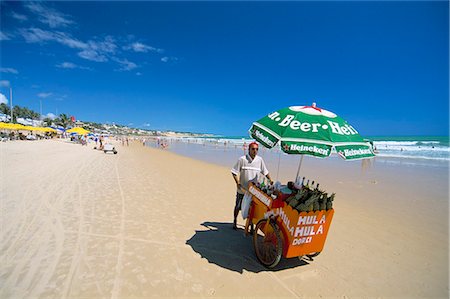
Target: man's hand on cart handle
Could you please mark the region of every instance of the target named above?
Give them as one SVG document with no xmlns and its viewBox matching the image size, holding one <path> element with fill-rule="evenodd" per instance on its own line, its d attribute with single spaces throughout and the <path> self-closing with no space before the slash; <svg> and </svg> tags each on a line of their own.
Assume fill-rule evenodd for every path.
<svg viewBox="0 0 450 299">
<path fill-rule="evenodd" d="M 237 183 L 237 187 L 238 189 L 243 191 L 244 193 L 248 191 L 249 190 L 245 188 L 239 183 Z"/>
<path fill-rule="evenodd" d="M 271 185 L 274 183 L 268 173 L 266 176 L 268 180 L 270 186 Z"/>
</svg>

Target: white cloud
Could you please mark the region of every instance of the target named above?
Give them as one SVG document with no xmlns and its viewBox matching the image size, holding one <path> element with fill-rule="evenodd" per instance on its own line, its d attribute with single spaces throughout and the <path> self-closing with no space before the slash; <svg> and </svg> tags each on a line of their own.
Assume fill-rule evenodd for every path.
<svg viewBox="0 0 450 299">
<path fill-rule="evenodd" d="M 136 52 L 139 52 L 146 53 L 150 51 L 161 53 L 165 50 L 157 48 L 138 42 L 135 42 L 123 48 L 126 50 L 132 50 Z"/>
<path fill-rule="evenodd" d="M 0 83 L 0 87 L 10 87 L 10 82 L 6 80 L 1 80 Z"/>
<path fill-rule="evenodd" d="M 146 127 L 150 127 L 151 126 L 150 123 L 145 123 L 141 126 Z"/>
<path fill-rule="evenodd" d="M 178 58 L 174 57 L 170 57 L 164 56 L 166 57 L 162 57 L 161 60 L 161 61 L 167 63 L 165 62 L 173 61 L 174 61 L 174 62 L 178 60 Z"/>
<path fill-rule="evenodd" d="M 105 62 L 109 60 L 107 55 L 112 55 L 116 53 L 117 46 L 113 37 L 107 36 L 102 40 L 89 40 L 88 42 L 84 42 L 70 36 L 70 35 L 63 32 L 55 32 L 44 30 L 37 28 L 30 28 L 26 29 L 22 29 L 19 31 L 27 43 L 33 43 L 56 42 L 62 45 L 75 49 L 83 50 L 77 53 L 78 56 L 84 59 L 97 62 Z"/>
<path fill-rule="evenodd" d="M 13 13 L 12 11 L 11 16 L 14 18 L 22 22 L 25 21 L 29 20 L 28 19 L 28 17 L 24 15 L 14 12 Z"/>
<path fill-rule="evenodd" d="M 140 42 L 132 42 L 128 39 L 128 46 L 121 45 L 123 39 L 117 39 L 109 35 L 102 38 L 95 38 L 83 41 L 72 36 L 70 33 L 51 30 L 46 30 L 34 27 L 22 28 L 17 31 L 27 43 L 36 43 L 43 44 L 53 42 L 77 50 L 76 55 L 81 58 L 91 61 L 98 62 L 104 62 L 113 61 L 119 64 L 121 71 L 130 71 L 139 67 L 136 63 L 130 61 L 118 55 L 122 49 L 130 50 L 136 52 L 146 53 L 151 51 L 161 53 L 165 50 L 153 47 Z M 25 5 L 28 9 L 42 17 L 46 17 L 47 22 L 52 28 L 69 24 L 72 22 L 69 18 L 67 23 L 61 20 L 66 20 L 63 15 L 50 8 L 49 9 L 41 4 L 32 2 Z M 70 69 L 87 69 L 91 70 L 91 68 L 79 66 L 73 63 L 68 62 L 64 62 L 55 66 L 59 68 Z M 164 57 L 160 60 L 166 62 L 177 59 L 172 57 Z M 58 20 L 58 22 L 51 23 L 49 20 Z M 142 75 L 139 72 L 135 75 Z M 55 17 L 51 19 L 50 16 Z M 45 10 L 48 10 L 46 14 Z"/>
<path fill-rule="evenodd" d="M 65 62 L 55 65 L 56 67 L 64 69 L 76 69 L 91 70 L 91 68 L 83 66 L 78 65 L 71 62 Z"/>
<path fill-rule="evenodd" d="M 90 48 L 97 51 L 114 54 L 116 52 L 117 46 L 116 46 L 114 38 L 110 36 L 106 36 L 104 40 L 102 41 L 94 41 L 90 40 L 88 43 L 89 47 Z"/>
<path fill-rule="evenodd" d="M 0 104 L 8 104 L 8 99 L 4 96 L 6 95 L 4 95 L 0 93 Z"/>
<path fill-rule="evenodd" d="M 120 70 L 125 71 L 129 71 L 134 69 L 138 67 L 135 63 L 131 62 L 126 59 L 120 60 L 122 59 L 115 58 L 114 60 L 119 63 L 122 67 L 121 66 Z"/>
<path fill-rule="evenodd" d="M 69 35 L 63 32 L 55 32 L 44 30 L 37 28 L 31 28 L 27 29 L 20 29 L 19 31 L 27 43 L 42 43 L 51 41 L 60 43 L 61 44 L 67 46 L 71 48 L 80 49 L 86 49 L 89 47 L 88 44 L 73 38 Z"/>
<path fill-rule="evenodd" d="M 12 68 L 0 68 L 0 72 L 5 73 L 19 74 L 18 73 L 18 71 L 16 69 Z"/>
<path fill-rule="evenodd" d="M 52 93 L 50 92 L 46 93 L 39 93 L 37 96 L 41 98 L 46 98 L 52 95 Z"/>
<path fill-rule="evenodd" d="M 137 77 L 138 76 L 141 76 L 143 74 L 140 72 L 136 72 Z"/>
<path fill-rule="evenodd" d="M 85 59 L 97 62 L 104 62 L 109 60 L 103 55 L 94 50 L 90 49 L 86 49 L 88 50 L 84 50 L 78 53 L 78 56 Z"/>
<path fill-rule="evenodd" d="M 53 120 L 57 117 L 55 114 L 51 113 L 46 113 L 48 114 L 44 115 L 44 118 L 49 118 Z"/>
<path fill-rule="evenodd" d="M 29 2 L 24 5 L 32 12 L 39 16 L 39 21 L 43 23 L 48 25 L 50 28 L 65 27 L 74 23 L 70 18 L 70 17 L 52 8 L 46 7 L 40 3 L 34 2 Z"/>
<path fill-rule="evenodd" d="M 30 28 L 28 29 L 20 29 L 19 32 L 28 44 L 29 43 L 40 43 L 48 41 L 54 41 L 56 40 L 52 32 L 47 31 L 39 29 L 40 28 Z"/>
<path fill-rule="evenodd" d="M 9 40 L 11 39 L 11 35 L 3 32 L 4 31 L 0 31 L 0 40 L 4 41 L 5 40 Z"/>
<path fill-rule="evenodd" d="M 57 66 L 56 67 L 68 69 L 72 69 L 77 68 L 77 65 L 73 63 L 69 62 L 64 62 L 60 64 L 55 65 Z"/>
</svg>

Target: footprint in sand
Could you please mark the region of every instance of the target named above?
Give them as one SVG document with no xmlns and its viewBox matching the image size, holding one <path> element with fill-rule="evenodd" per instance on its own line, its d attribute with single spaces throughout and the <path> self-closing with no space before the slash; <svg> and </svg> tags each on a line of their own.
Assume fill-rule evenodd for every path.
<svg viewBox="0 0 450 299">
<path fill-rule="evenodd" d="M 203 288 L 201 284 L 195 284 L 192 286 L 192 290 L 197 293 L 200 293 L 201 292 Z"/>
</svg>

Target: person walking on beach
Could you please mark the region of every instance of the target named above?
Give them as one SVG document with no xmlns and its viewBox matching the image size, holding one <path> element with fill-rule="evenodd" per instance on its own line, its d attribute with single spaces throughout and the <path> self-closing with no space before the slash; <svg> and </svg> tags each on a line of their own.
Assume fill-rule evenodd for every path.
<svg viewBox="0 0 450 299">
<path fill-rule="evenodd" d="M 257 154 L 259 147 L 255 141 L 249 144 L 248 150 L 248 154 L 240 157 L 234 166 L 231 170 L 232 175 L 237 187 L 236 199 L 235 204 L 234 210 L 233 229 L 237 229 L 237 216 L 241 208 L 242 200 L 244 196 L 244 192 L 248 189 L 248 183 L 257 179 L 259 173 L 263 174 L 269 180 L 269 184 L 272 184 L 272 181 L 270 177 L 269 172 L 265 164 L 263 159 L 259 156 Z"/>
</svg>

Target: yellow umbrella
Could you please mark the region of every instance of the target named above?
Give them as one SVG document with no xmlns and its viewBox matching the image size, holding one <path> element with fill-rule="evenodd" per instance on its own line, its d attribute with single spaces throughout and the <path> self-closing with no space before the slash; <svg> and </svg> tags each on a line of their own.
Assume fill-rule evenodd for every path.
<svg viewBox="0 0 450 299">
<path fill-rule="evenodd" d="M 42 128 L 43 130 L 42 131 L 46 132 L 50 132 L 54 133 L 58 132 L 54 129 L 49 127 Z"/>
<path fill-rule="evenodd" d="M 21 128 L 19 128 L 19 130 L 23 130 L 36 131 L 37 129 L 36 127 L 30 126 L 24 126 Z"/>
<path fill-rule="evenodd" d="M 41 127 L 34 127 L 35 132 L 36 131 L 45 132 L 51 132 L 56 131 L 51 128 L 45 127 L 47 128 Z"/>
<path fill-rule="evenodd" d="M 66 131 L 66 132 L 70 134 L 71 133 L 75 133 L 80 135 L 84 135 L 89 133 L 91 132 L 81 127 L 76 127 L 71 129 Z"/>
<path fill-rule="evenodd" d="M 11 130 L 12 125 L 13 125 L 15 124 L 8 123 L 0 122 L 0 129 L 6 129 Z"/>
<path fill-rule="evenodd" d="M 11 125 L 10 129 L 13 130 L 21 130 L 25 129 L 25 126 L 20 124 L 11 124 Z"/>
</svg>

